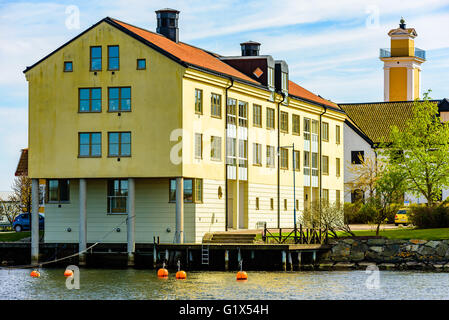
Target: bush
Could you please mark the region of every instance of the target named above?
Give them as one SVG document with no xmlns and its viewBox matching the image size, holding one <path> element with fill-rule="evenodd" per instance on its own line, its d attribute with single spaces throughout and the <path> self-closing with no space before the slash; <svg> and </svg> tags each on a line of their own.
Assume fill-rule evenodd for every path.
<svg viewBox="0 0 449 320">
<path fill-rule="evenodd" d="M 364 204 L 362 203 L 344 203 L 344 210 L 345 222 L 348 224 L 366 224 L 375 223 L 377 219 L 378 213 L 377 209 L 373 203 L 368 202 Z M 400 205 L 391 205 L 387 218 L 387 223 L 394 223 L 394 217 Z"/>
<path fill-rule="evenodd" d="M 412 223 L 419 228 L 444 228 L 449 227 L 449 208 L 445 206 L 441 205 L 436 207 L 416 206 L 411 207 L 409 214 L 409 217 Z"/>
</svg>

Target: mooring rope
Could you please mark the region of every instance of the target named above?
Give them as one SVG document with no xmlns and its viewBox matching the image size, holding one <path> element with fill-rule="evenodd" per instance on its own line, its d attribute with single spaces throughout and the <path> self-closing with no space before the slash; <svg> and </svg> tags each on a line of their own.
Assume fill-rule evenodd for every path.
<svg viewBox="0 0 449 320">
<path fill-rule="evenodd" d="M 22 269 L 39 268 L 40 268 L 44 265 L 46 265 L 54 263 L 75 257 L 87 252 L 97 245 L 101 243 L 108 236 L 124 223 L 128 221 L 129 217 L 126 217 L 124 220 L 117 225 L 111 230 L 106 233 L 100 240 L 94 243 L 94 244 L 83 250 L 68 256 L 61 258 L 39 263 L 26 265 L 12 266 L 0 266 L 0 270 Z M 135 219 L 135 215 L 131 217 Z"/>
</svg>

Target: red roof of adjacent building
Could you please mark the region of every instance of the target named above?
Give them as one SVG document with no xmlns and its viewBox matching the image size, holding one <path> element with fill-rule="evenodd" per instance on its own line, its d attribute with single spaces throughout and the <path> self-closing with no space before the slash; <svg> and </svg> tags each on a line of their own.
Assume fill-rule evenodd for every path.
<svg viewBox="0 0 449 320">
<path fill-rule="evenodd" d="M 19 160 L 18 165 L 16 169 L 15 176 L 28 176 L 28 150 L 27 148 L 21 150 L 21 155 Z"/>
</svg>

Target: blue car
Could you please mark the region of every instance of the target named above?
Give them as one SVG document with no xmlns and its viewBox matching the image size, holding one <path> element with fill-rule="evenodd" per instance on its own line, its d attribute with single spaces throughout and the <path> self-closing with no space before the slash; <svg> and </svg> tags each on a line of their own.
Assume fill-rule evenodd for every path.
<svg viewBox="0 0 449 320">
<path fill-rule="evenodd" d="M 24 214 L 19 214 L 15 219 L 13 223 L 13 228 L 16 232 L 20 232 L 26 230 L 30 230 L 30 214 L 28 213 L 22 213 Z M 42 230 L 44 229 L 44 216 L 40 214 L 39 215 L 39 229 Z"/>
</svg>

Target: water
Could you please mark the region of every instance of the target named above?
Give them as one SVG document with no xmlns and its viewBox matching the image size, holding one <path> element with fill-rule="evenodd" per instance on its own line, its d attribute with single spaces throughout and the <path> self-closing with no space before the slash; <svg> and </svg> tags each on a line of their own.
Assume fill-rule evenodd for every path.
<svg viewBox="0 0 449 320">
<path fill-rule="evenodd" d="M 71 300 L 80 299 L 92 300 L 99 299 L 185 299 L 189 300 L 206 299 L 275 299 L 379 299 L 449 299 L 449 273 L 436 273 L 397 271 L 379 271 L 379 289 L 370 289 L 366 288 L 366 281 L 371 275 L 364 271 L 268 272 L 248 272 L 248 282 L 237 282 L 235 278 L 236 272 L 188 272 L 188 280 L 175 280 L 172 272 L 167 280 L 157 279 L 155 270 L 130 270 L 80 269 L 80 290 L 68 290 L 65 285 L 64 269 L 40 269 L 41 278 L 30 278 L 30 270 L 0 270 L 0 299 L 67 299 Z"/>
</svg>

